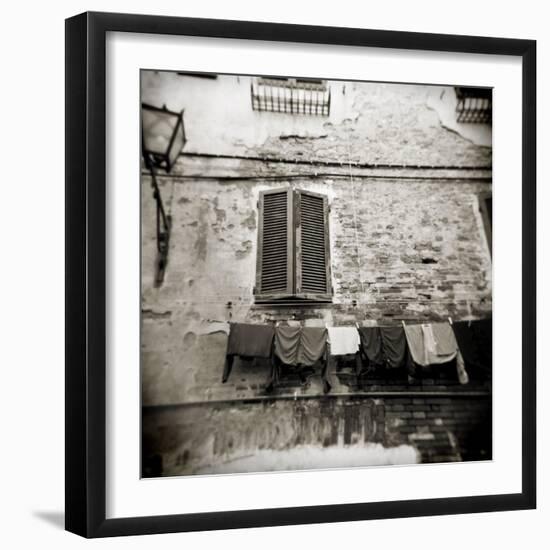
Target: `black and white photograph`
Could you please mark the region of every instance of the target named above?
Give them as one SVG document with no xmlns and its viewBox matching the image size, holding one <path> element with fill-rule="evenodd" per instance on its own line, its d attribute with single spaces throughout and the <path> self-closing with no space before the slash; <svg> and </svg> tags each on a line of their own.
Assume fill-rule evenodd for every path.
<svg viewBox="0 0 550 550">
<path fill-rule="evenodd" d="M 194 73 L 150 69 L 140 71 L 141 169 L 141 476 L 146 478 L 367 467 L 492 460 L 492 309 L 492 89 L 466 86 L 316 79 L 297 76 Z"/>
<path fill-rule="evenodd" d="M 471 0 L 447 8 L 435 0 L 337 3 L 221 1 L 21 1 L 4 9 L 3 106 L 3 340 L 2 548 L 85 550 L 99 538 L 103 549 L 291 550 L 305 546 L 326 550 L 347 544 L 407 550 L 545 547 L 550 519 L 550 478 L 540 475 L 549 459 L 550 406 L 544 396 L 550 373 L 544 366 L 550 242 L 550 164 L 542 152 L 550 150 L 550 36 L 542 2 L 494 5 Z"/>
</svg>

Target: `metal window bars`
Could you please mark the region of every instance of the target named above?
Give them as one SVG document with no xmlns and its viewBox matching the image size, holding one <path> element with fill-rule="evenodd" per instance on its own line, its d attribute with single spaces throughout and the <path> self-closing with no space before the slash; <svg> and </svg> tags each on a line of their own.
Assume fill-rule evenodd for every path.
<svg viewBox="0 0 550 550">
<path fill-rule="evenodd" d="M 487 88 L 454 87 L 457 98 L 456 113 L 456 121 L 460 123 L 491 123 L 492 119 L 492 90 Z"/>
<path fill-rule="evenodd" d="M 251 84 L 251 98 L 253 110 L 258 111 L 273 112 L 291 114 L 321 116 L 329 116 L 331 99 L 330 90 L 325 81 L 310 79 L 282 78 L 271 77 L 269 78 L 257 78 Z"/>
</svg>

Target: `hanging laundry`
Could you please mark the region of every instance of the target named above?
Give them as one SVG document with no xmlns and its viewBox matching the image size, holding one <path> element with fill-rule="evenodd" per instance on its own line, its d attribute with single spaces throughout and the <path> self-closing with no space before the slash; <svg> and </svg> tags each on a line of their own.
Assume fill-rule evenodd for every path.
<svg viewBox="0 0 550 550">
<path fill-rule="evenodd" d="M 420 324 L 412 325 L 407 324 L 404 327 L 405 336 L 412 359 L 415 363 L 421 366 L 427 366 L 428 364 L 426 360 L 426 353 L 424 345 L 424 334 Z"/>
<path fill-rule="evenodd" d="M 322 357 L 326 350 L 327 336 L 327 329 L 319 327 L 277 326 L 275 329 L 275 344 L 274 349 L 276 354 L 284 364 L 298 366 L 312 366 Z"/>
<path fill-rule="evenodd" d="M 233 360 L 235 356 L 250 358 L 270 358 L 272 354 L 273 341 L 274 337 L 274 327 L 270 325 L 231 323 L 229 329 L 229 333 L 224 370 L 222 378 L 223 384 L 227 381 L 231 372 L 233 364 Z"/>
<path fill-rule="evenodd" d="M 480 361 L 484 368 L 490 371 L 492 367 L 492 318 L 488 318 L 472 322 L 472 327 L 478 350 L 478 354 L 480 357 Z"/>
<path fill-rule="evenodd" d="M 227 350 L 227 355 L 235 355 L 245 357 L 260 357 L 267 358 L 271 356 L 272 347 L 274 335 L 274 327 L 269 324 L 253 324 L 231 323 L 230 327 Z"/>
<path fill-rule="evenodd" d="M 382 341 L 381 332 L 379 327 L 359 327 L 358 329 L 361 347 L 369 362 L 380 366 L 384 361 L 382 349 Z"/>
<path fill-rule="evenodd" d="M 382 352 L 388 366 L 394 368 L 398 368 L 405 365 L 407 357 L 407 341 L 404 330 L 402 326 L 381 326 L 380 329 L 382 344 Z"/>
<path fill-rule="evenodd" d="M 452 327 L 460 350 L 466 363 L 470 365 L 478 366 L 481 362 L 473 332 L 468 321 L 454 321 Z"/>
<path fill-rule="evenodd" d="M 430 323 L 430 325 L 436 344 L 436 355 L 441 356 L 447 356 L 456 353 L 458 348 L 452 327 L 448 322 Z"/>
<path fill-rule="evenodd" d="M 448 323 L 425 323 L 414 325 L 405 325 L 404 329 L 408 345 L 414 362 L 421 366 L 426 366 L 445 363 L 452 361 L 456 357 L 458 349 L 452 328 Z"/>
<path fill-rule="evenodd" d="M 330 354 L 334 356 L 354 354 L 358 352 L 360 343 L 359 334 L 355 327 L 328 327 L 328 342 L 330 345 Z"/>
<path fill-rule="evenodd" d="M 424 337 L 427 364 L 441 364 L 449 362 L 455 359 L 458 349 L 452 328 L 449 323 L 430 323 L 421 325 Z"/>
<path fill-rule="evenodd" d="M 466 364 L 475 367 L 490 371 L 492 364 L 492 319 L 483 319 L 485 320 L 461 321 L 454 322 L 452 327 L 460 350 L 464 358 Z"/>
<path fill-rule="evenodd" d="M 326 328 L 312 327 L 303 327 L 302 329 L 298 359 L 300 365 L 305 366 L 311 366 L 321 360 L 321 378 L 323 385 L 323 389 L 324 393 L 328 393 L 331 389 L 331 385 L 329 381 L 328 363 L 328 359 L 326 355 L 327 343 L 328 336 Z"/>
<path fill-rule="evenodd" d="M 448 362 L 456 358 L 456 367 L 458 380 L 462 384 L 467 384 L 469 381 L 469 377 L 465 367 L 464 359 L 458 347 L 458 344 L 452 327 L 449 323 L 444 322 L 440 323 L 434 323 L 430 325 L 435 342 L 436 355 L 429 357 L 433 364 L 439 364 Z"/>
<path fill-rule="evenodd" d="M 307 319 L 303 322 L 305 327 L 309 327 L 326 328 L 326 322 L 322 319 L 314 318 L 310 318 L 312 319 Z"/>
<path fill-rule="evenodd" d="M 456 358 L 456 367 L 458 379 L 461 384 L 465 384 L 469 383 L 469 376 L 466 370 L 465 365 L 465 361 L 459 349 Z"/>
<path fill-rule="evenodd" d="M 327 329 L 318 327 L 303 327 L 301 331 L 301 336 L 298 354 L 298 364 L 305 366 L 311 366 L 324 356 L 326 350 L 327 338 Z"/>
<path fill-rule="evenodd" d="M 300 342 L 301 326 L 275 326 L 275 336 L 274 351 L 278 358 L 286 365 L 298 365 L 298 351 Z"/>
<path fill-rule="evenodd" d="M 280 359 L 283 364 L 287 365 L 303 367 L 310 367 L 322 360 L 321 378 L 323 382 L 323 389 L 326 394 L 332 389 L 328 379 L 328 363 L 326 355 L 327 333 L 327 329 L 323 327 L 277 326 L 275 329 L 275 340 L 274 347 L 275 355 Z M 274 364 L 267 388 L 269 392 L 279 380 L 280 376 L 280 371 L 278 365 Z"/>
<path fill-rule="evenodd" d="M 465 367 L 463 355 L 459 352 L 458 346 L 453 329 L 449 323 L 425 323 L 414 325 L 405 325 L 404 328 L 408 345 L 413 361 L 417 364 L 424 367 L 431 365 L 444 364 L 456 359 L 457 376 L 461 384 L 465 384 L 469 382 L 469 378 Z"/>
</svg>

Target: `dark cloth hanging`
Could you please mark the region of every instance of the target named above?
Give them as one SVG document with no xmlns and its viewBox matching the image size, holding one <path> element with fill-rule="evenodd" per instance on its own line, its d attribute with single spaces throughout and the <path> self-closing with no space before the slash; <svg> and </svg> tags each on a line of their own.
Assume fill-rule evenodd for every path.
<svg viewBox="0 0 550 550">
<path fill-rule="evenodd" d="M 362 350 L 370 363 L 377 365 L 381 365 L 384 361 L 382 349 L 382 340 L 380 327 L 359 327 L 358 329 L 360 337 L 361 346 Z"/>
<path fill-rule="evenodd" d="M 231 372 L 234 358 L 236 356 L 251 358 L 270 358 L 272 354 L 273 341 L 274 337 L 274 327 L 271 325 L 260 325 L 237 323 L 231 323 L 230 327 L 222 382 L 225 383 L 228 379 Z"/>
<path fill-rule="evenodd" d="M 486 369 L 491 370 L 492 368 L 492 351 L 493 347 L 492 332 L 492 318 L 480 320 L 472 322 L 473 333 L 474 331 L 474 337 L 477 343 L 477 347 L 481 365 Z"/>
<path fill-rule="evenodd" d="M 275 338 L 274 349 L 275 353 L 282 363 L 288 365 L 298 365 L 298 353 L 300 342 L 301 326 L 277 326 L 275 329 Z"/>
<path fill-rule="evenodd" d="M 328 332 L 326 328 L 310 327 L 304 327 L 302 330 L 299 359 L 301 365 L 308 366 L 312 365 L 321 360 L 321 377 L 324 393 L 329 393 L 332 387 L 329 381 L 329 364 L 327 352 L 327 348 Z"/>
<path fill-rule="evenodd" d="M 393 368 L 398 368 L 405 365 L 407 360 L 407 343 L 404 328 L 401 326 L 379 327 L 382 341 L 382 353 L 388 365 Z"/>
<path fill-rule="evenodd" d="M 275 328 L 275 352 L 284 364 L 298 366 L 312 366 L 323 357 L 326 349 L 327 337 L 327 329 L 319 327 L 304 327 L 280 326 Z"/>
<path fill-rule="evenodd" d="M 310 367 L 322 360 L 321 376 L 323 383 L 323 387 L 325 394 L 330 391 L 331 387 L 328 377 L 328 362 L 326 354 L 327 340 L 327 329 L 323 327 L 279 326 L 275 328 L 274 353 L 283 364 L 287 365 L 303 367 Z M 271 389 L 278 381 L 280 377 L 280 367 L 274 361 L 267 389 Z"/>
<path fill-rule="evenodd" d="M 271 325 L 232 323 L 231 322 L 227 350 L 227 355 L 237 355 L 243 357 L 256 357 L 269 358 L 271 354 L 274 335 L 274 327 Z"/>
<path fill-rule="evenodd" d="M 318 360 L 322 358 L 326 351 L 327 335 L 327 329 L 318 327 L 303 327 L 301 331 L 301 336 L 298 357 L 298 364 L 305 366 L 313 366 Z"/>
<path fill-rule="evenodd" d="M 473 332 L 468 321 L 455 321 L 452 326 L 458 345 L 466 364 L 475 365 L 481 364 Z"/>
<path fill-rule="evenodd" d="M 483 319 L 485 320 L 459 321 L 453 323 L 453 330 L 460 350 L 466 364 L 486 370 L 490 370 L 492 366 L 492 319 Z"/>
</svg>

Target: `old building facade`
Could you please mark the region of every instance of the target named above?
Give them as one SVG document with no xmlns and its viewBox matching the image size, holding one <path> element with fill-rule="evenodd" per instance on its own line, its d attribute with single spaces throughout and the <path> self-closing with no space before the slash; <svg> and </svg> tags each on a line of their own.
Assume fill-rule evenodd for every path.
<svg viewBox="0 0 550 550">
<path fill-rule="evenodd" d="M 273 456 L 297 448 L 333 451 L 361 448 L 367 464 L 487 459 L 491 457 L 491 379 L 487 372 L 471 372 L 469 384 L 459 384 L 453 367 L 427 368 L 420 378 L 410 381 L 406 372 L 375 372 L 360 382 L 345 361 L 330 371 L 332 391 L 326 396 L 316 373 L 304 380 L 290 372 L 270 394 L 265 391 L 270 366 L 262 361 L 237 361 L 227 383 L 221 384 L 227 341 L 226 322 L 275 323 L 291 320 L 339 326 L 485 318 L 491 316 L 491 127 L 484 118 L 477 122 L 460 122 L 457 112 L 461 90 L 449 87 L 358 82 L 277 80 L 232 75 L 204 76 L 152 71 L 142 73 L 142 101 L 184 113 L 187 142 L 170 174 L 158 174 L 159 187 L 172 224 L 168 261 L 162 285 L 155 284 L 156 237 L 155 204 L 151 196 L 150 175 L 144 166 L 142 177 L 142 289 L 141 368 L 143 419 L 143 475 L 174 475 L 245 470 L 327 466 L 323 459 L 290 457 L 275 465 Z M 285 223 L 269 227 L 270 208 L 285 208 Z M 317 224 L 309 235 L 300 220 L 310 212 Z M 300 89 L 290 106 L 284 94 Z"/>
</svg>

